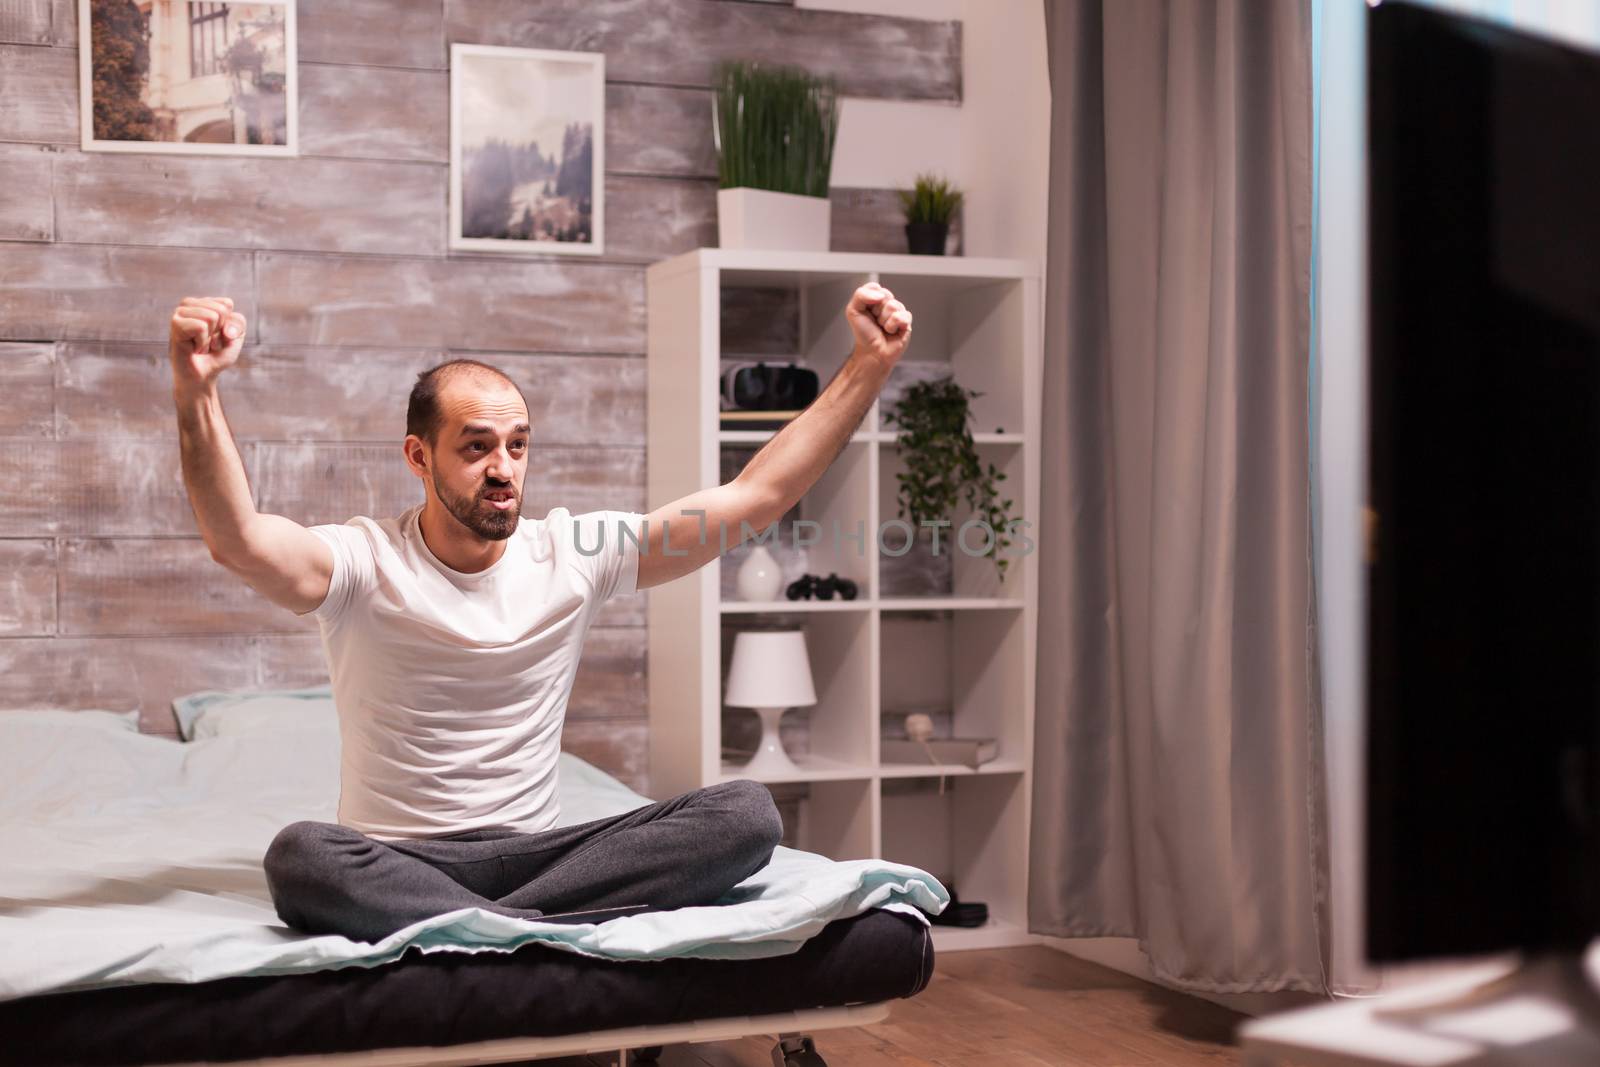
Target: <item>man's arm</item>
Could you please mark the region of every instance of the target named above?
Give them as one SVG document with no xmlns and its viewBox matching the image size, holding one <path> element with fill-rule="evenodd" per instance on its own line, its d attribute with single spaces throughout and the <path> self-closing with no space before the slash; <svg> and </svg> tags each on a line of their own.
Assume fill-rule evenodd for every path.
<svg viewBox="0 0 1600 1067">
<path fill-rule="evenodd" d="M 649 588 L 689 574 L 743 541 L 746 523 L 753 535 L 781 519 L 819 479 L 850 440 L 910 341 L 912 314 L 884 287 L 872 283 L 857 290 L 844 310 L 856 340 L 850 357 L 817 399 L 772 438 L 730 483 L 696 492 L 650 513 L 639 561 L 638 589 Z"/>
<path fill-rule="evenodd" d="M 239 358 L 247 324 L 228 298 L 186 298 L 175 311 L 171 321 L 169 351 L 174 371 L 174 391 L 184 480 L 197 524 L 214 560 L 236 574 L 267 599 L 301 615 L 320 606 L 329 589 L 334 563 L 332 551 L 321 539 L 290 519 L 256 512 L 242 463 L 224 414 L 217 386 L 218 376 Z"/>
</svg>

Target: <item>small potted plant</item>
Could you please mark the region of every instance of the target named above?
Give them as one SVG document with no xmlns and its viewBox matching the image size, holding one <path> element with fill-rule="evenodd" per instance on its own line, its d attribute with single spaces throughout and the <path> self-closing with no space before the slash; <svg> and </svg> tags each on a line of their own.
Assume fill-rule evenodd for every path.
<svg viewBox="0 0 1600 1067">
<path fill-rule="evenodd" d="M 905 470 L 897 474 L 899 517 L 910 522 L 919 540 L 933 540 L 933 528 L 922 526 L 923 521 L 954 521 L 953 510 L 964 497 L 976 521 L 986 523 L 992 533 L 986 554 L 993 558 L 1002 581 L 1009 562 L 999 554 L 1012 543 L 1009 537 L 1011 498 L 1000 500 L 998 485 L 1007 476 L 992 463 L 986 465 L 978 452 L 969 425 L 972 416 L 969 401 L 983 393 L 966 389 L 948 376 L 912 384 L 884 416 L 887 423 L 901 427 L 897 442 Z M 957 525 L 943 528 L 942 543 L 949 543 L 957 534 Z"/>
<path fill-rule="evenodd" d="M 944 255 L 951 221 L 964 198 L 964 194 L 947 180 L 932 174 L 918 175 L 913 189 L 900 189 L 898 193 L 906 219 L 906 232 L 909 250 L 913 254 Z"/>
<path fill-rule="evenodd" d="M 722 247 L 828 251 L 831 220 L 829 185 L 840 111 L 836 79 L 816 77 L 800 68 L 725 60 L 716 66 L 713 99 L 713 131 L 719 169 L 718 214 L 719 242 Z"/>
</svg>

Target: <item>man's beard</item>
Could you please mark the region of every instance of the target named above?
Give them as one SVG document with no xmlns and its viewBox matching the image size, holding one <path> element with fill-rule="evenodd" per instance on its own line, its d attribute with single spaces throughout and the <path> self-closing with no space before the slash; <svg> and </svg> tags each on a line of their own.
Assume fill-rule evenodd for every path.
<svg viewBox="0 0 1600 1067">
<path fill-rule="evenodd" d="M 496 509 L 480 496 L 467 497 L 454 495 L 441 483 L 435 470 L 433 481 L 436 493 L 449 511 L 460 523 L 486 540 L 505 540 L 515 532 L 520 518 L 520 496 L 512 485 L 491 487 L 486 485 L 481 492 L 510 490 L 515 496 L 517 506 L 504 510 Z"/>
</svg>

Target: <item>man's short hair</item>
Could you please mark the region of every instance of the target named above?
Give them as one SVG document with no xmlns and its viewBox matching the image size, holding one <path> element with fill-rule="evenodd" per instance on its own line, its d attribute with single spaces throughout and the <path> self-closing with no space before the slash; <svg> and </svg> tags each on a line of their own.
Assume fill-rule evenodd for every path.
<svg viewBox="0 0 1600 1067">
<path fill-rule="evenodd" d="M 416 436 L 435 446 L 443 419 L 438 396 L 445 384 L 462 374 L 486 375 L 498 378 L 517 390 L 527 408 L 526 398 L 511 377 L 499 368 L 473 359 L 457 358 L 440 364 L 419 373 L 410 394 L 407 412 L 407 434 Z"/>
</svg>

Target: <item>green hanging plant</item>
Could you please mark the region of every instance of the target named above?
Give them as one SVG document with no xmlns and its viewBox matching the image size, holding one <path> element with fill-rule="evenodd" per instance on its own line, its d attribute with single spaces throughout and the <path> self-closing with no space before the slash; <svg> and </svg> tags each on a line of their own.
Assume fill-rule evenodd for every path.
<svg viewBox="0 0 1600 1067">
<path fill-rule="evenodd" d="M 742 187 L 827 198 L 840 113 L 840 102 L 835 78 L 814 76 L 802 68 L 723 60 L 715 66 L 713 82 L 713 135 L 718 158 L 720 188 Z"/>
<path fill-rule="evenodd" d="M 1009 563 L 1000 553 L 1013 542 L 1007 535 L 1012 499 L 1000 499 L 998 484 L 1007 478 L 992 462 L 986 465 L 978 452 L 969 425 L 972 418 L 969 401 L 984 394 L 961 387 L 950 376 L 913 383 L 885 416 L 886 422 L 901 427 L 898 442 L 906 470 L 897 474 L 900 516 L 920 532 L 923 521 L 947 520 L 963 497 L 977 519 L 987 524 L 993 534 L 986 555 L 993 558 L 1003 581 Z M 952 525 L 945 533 L 953 540 L 959 531 Z"/>
</svg>

